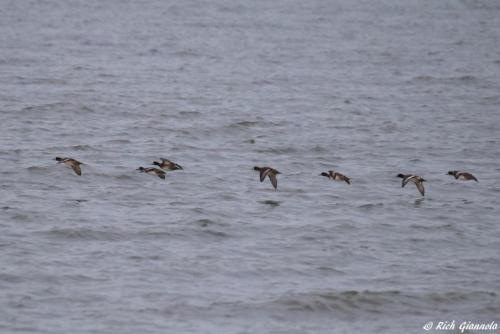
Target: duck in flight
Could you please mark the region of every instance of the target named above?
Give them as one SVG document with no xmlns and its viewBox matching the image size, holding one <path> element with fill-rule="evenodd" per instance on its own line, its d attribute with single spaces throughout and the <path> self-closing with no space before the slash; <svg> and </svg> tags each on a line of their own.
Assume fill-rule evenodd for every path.
<svg viewBox="0 0 500 334">
<path fill-rule="evenodd" d="M 159 166 L 162 169 L 170 171 L 176 170 L 180 170 L 184 169 L 180 165 L 169 160 L 168 159 L 160 158 L 159 161 L 155 161 L 154 160 L 153 165 Z"/>
<path fill-rule="evenodd" d="M 143 172 L 147 174 L 156 176 L 162 179 L 165 179 L 165 175 L 166 173 L 164 171 L 157 168 L 145 168 L 141 166 L 137 170 L 141 172 Z"/>
<path fill-rule="evenodd" d="M 254 170 L 259 171 L 260 175 L 260 181 L 263 182 L 266 177 L 267 176 L 268 176 L 274 188 L 277 189 L 277 174 L 282 174 L 278 171 L 270 167 L 260 167 L 256 166 L 255 165 Z"/>
<path fill-rule="evenodd" d="M 421 194 L 423 197 L 425 193 L 425 190 L 423 184 L 426 180 L 419 176 L 410 174 L 405 175 L 403 174 L 398 174 L 397 176 L 403 179 L 402 182 L 402 187 L 403 187 L 409 182 L 410 182 L 414 183 Z"/>
<path fill-rule="evenodd" d="M 460 180 L 468 181 L 469 180 L 473 180 L 477 182 L 478 182 L 477 178 L 473 175 L 471 173 L 459 171 L 448 171 L 447 175 L 451 175 L 455 177 L 455 179 Z"/>
<path fill-rule="evenodd" d="M 67 166 L 73 169 L 74 172 L 79 176 L 81 176 L 81 169 L 80 165 L 83 163 L 71 158 L 66 157 L 60 158 L 62 157 L 56 157 L 55 160 L 59 162 L 57 163 L 62 163 Z"/>
<path fill-rule="evenodd" d="M 324 176 L 330 179 L 331 180 L 339 181 L 341 182 L 343 181 L 347 183 L 348 184 L 350 184 L 350 179 L 346 176 L 340 173 L 330 170 L 330 171 L 321 173 L 320 176 Z"/>
</svg>

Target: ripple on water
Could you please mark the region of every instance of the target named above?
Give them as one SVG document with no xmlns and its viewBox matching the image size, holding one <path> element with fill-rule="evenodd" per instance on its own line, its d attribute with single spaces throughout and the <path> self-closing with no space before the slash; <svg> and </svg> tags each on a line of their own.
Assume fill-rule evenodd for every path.
<svg viewBox="0 0 500 334">
<path fill-rule="evenodd" d="M 296 148 L 291 146 L 277 147 L 267 147 L 261 148 L 261 146 L 256 146 L 255 152 L 263 154 L 279 155 L 284 154 L 292 154 L 297 152 Z"/>
<path fill-rule="evenodd" d="M 426 83 L 449 84 L 476 84 L 478 80 L 477 76 L 469 75 L 458 76 L 448 77 L 437 77 L 426 75 L 419 75 L 411 79 L 412 82 L 421 83 Z"/>
<path fill-rule="evenodd" d="M 193 222 L 194 225 L 202 227 L 217 226 L 228 225 L 226 224 L 222 224 L 216 221 L 209 219 L 203 218 L 205 219 L 199 219 Z"/>
<path fill-rule="evenodd" d="M 10 274 L 8 273 L 0 273 L 0 282 L 17 283 L 19 283 L 25 281 L 25 280 L 22 276 Z"/>
<path fill-rule="evenodd" d="M 50 238 L 87 241 L 91 240 L 110 241 L 116 241 L 124 239 L 125 236 L 121 233 L 113 231 L 101 230 L 97 230 L 86 228 L 72 228 L 60 229 L 56 228 L 48 231 L 40 232 Z"/>
<path fill-rule="evenodd" d="M 26 169 L 30 172 L 41 174 L 44 174 L 50 171 L 51 170 L 47 167 L 41 166 L 31 166 Z"/>
<path fill-rule="evenodd" d="M 365 204 L 362 204 L 357 207 L 363 210 L 368 211 L 372 209 L 384 207 L 384 203 L 369 203 Z"/>
<path fill-rule="evenodd" d="M 398 290 L 372 291 L 367 290 L 363 291 L 352 290 L 350 291 L 342 291 L 296 294 L 281 297 L 262 306 L 281 309 L 284 308 L 288 311 L 295 312 L 329 312 L 334 312 L 346 315 L 376 314 L 380 314 L 384 313 L 388 314 L 427 313 L 431 314 L 436 307 L 445 307 L 457 302 L 462 303 L 473 310 L 483 309 L 485 305 L 498 305 L 498 297 L 494 292 L 482 291 L 465 292 L 461 291 L 455 291 L 423 294 L 407 293 Z M 497 306 L 492 308 L 492 311 L 496 311 L 500 308 Z"/>
<path fill-rule="evenodd" d="M 131 180 L 135 178 L 136 177 L 129 174 L 119 174 L 117 175 L 111 175 L 111 177 L 117 180 L 122 181 L 127 180 Z M 109 176 L 108 174 L 107 176 Z"/>
<path fill-rule="evenodd" d="M 134 255 L 127 258 L 130 260 L 139 262 L 144 261 L 159 261 L 163 259 L 163 257 L 158 255 L 142 256 L 136 255 Z"/>
<path fill-rule="evenodd" d="M 29 215 L 23 214 L 16 214 L 10 217 L 14 221 L 23 222 L 27 222 L 31 220 L 31 217 Z"/>
<path fill-rule="evenodd" d="M 104 144 L 112 144 L 123 145 L 129 144 L 133 143 L 129 140 L 125 139 L 114 139 L 110 140 L 104 141 Z"/>
<path fill-rule="evenodd" d="M 259 203 L 271 206 L 271 207 L 275 207 L 280 206 L 282 202 L 281 201 L 269 200 L 261 200 L 263 201 L 258 201 Z"/>
<path fill-rule="evenodd" d="M 224 222 L 212 220 L 213 219 L 202 218 L 204 219 L 199 219 L 192 222 L 192 224 L 197 228 L 198 232 L 200 232 L 204 235 L 206 235 L 225 238 L 229 236 L 228 232 L 221 229 L 227 229 L 229 226 L 229 224 Z"/>
<path fill-rule="evenodd" d="M 77 151 L 89 151 L 93 150 L 96 151 L 97 149 L 90 145 L 84 144 L 78 144 L 80 145 L 75 145 L 69 146 L 69 149 Z"/>
<path fill-rule="evenodd" d="M 57 102 L 55 103 L 46 104 L 34 105 L 28 106 L 21 109 L 21 112 L 43 111 L 49 111 L 53 112 L 55 111 L 66 112 L 65 108 L 69 106 L 69 104 L 64 102 Z"/>
<path fill-rule="evenodd" d="M 312 152 L 321 153 L 325 153 L 329 151 L 326 147 L 318 145 L 315 145 L 311 150 Z"/>
<path fill-rule="evenodd" d="M 446 224 L 438 224 L 428 225 L 414 224 L 410 225 L 410 228 L 418 230 L 433 231 L 459 231 L 459 230 L 454 224 L 450 223 Z"/>
<path fill-rule="evenodd" d="M 263 125 L 266 123 L 259 121 L 238 121 L 225 126 L 228 128 L 250 128 L 254 127 L 258 125 Z"/>
</svg>

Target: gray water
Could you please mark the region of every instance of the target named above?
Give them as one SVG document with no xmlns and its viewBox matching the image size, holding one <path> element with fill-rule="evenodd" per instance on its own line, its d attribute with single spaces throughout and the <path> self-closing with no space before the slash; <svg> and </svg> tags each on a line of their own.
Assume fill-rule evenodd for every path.
<svg viewBox="0 0 500 334">
<path fill-rule="evenodd" d="M 424 323 L 442 321 L 500 322 L 500 184 L 500 3 L 496 1 L 210 1 L 0 1 L 0 333 L 422 333 Z M 184 170 L 167 173 L 166 181 L 134 170 L 164 156 L 184 166 Z M 427 179 L 425 199 L 412 184 L 402 189 L 397 173 L 415 173 Z M 268 180 L 260 184 L 254 165 L 272 166 L 281 171 L 276 192 Z M 84 162 L 82 177 L 54 161 L 54 156 L 69 156 Z M 333 168 L 351 177 L 351 185 L 329 181 L 318 174 Z M 468 170 L 478 177 L 479 183 L 454 181 L 447 170 Z"/>
</svg>

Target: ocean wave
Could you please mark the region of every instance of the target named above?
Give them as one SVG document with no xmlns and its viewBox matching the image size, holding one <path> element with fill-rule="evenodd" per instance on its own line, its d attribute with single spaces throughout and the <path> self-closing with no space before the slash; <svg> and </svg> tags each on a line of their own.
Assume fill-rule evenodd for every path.
<svg viewBox="0 0 500 334">
<path fill-rule="evenodd" d="M 466 83 L 464 84 L 474 83 L 478 81 L 478 77 L 471 75 L 466 75 L 447 77 L 438 77 L 427 75 L 420 75 L 412 78 L 410 81 L 415 82 L 441 83 L 453 84 L 454 83 Z"/>
<path fill-rule="evenodd" d="M 29 166 L 31 167 L 27 167 L 27 170 L 31 172 L 45 172 L 49 171 L 49 168 L 42 166 Z"/>
<path fill-rule="evenodd" d="M 350 290 L 346 291 L 309 293 L 284 296 L 271 301 L 263 306 L 294 312 L 312 312 L 341 313 L 345 315 L 386 313 L 391 314 L 412 314 L 430 312 L 441 306 L 446 307 L 457 303 L 466 304 L 472 309 L 483 308 L 487 305 L 492 313 L 500 310 L 499 298 L 494 292 L 482 291 L 475 291 L 469 292 L 459 291 L 423 293 L 408 293 L 398 290 L 374 291 L 367 290 L 363 291 Z"/>
<path fill-rule="evenodd" d="M 199 219 L 193 222 L 194 225 L 202 227 L 214 226 L 215 225 L 220 225 L 219 223 L 213 220 L 204 218 L 205 219 Z"/>
<path fill-rule="evenodd" d="M 121 240 L 125 237 L 120 233 L 111 231 L 97 230 L 86 228 L 70 228 L 60 229 L 56 228 L 48 231 L 40 232 L 51 238 L 63 239 L 82 240 L 95 240 L 114 241 Z"/>
<path fill-rule="evenodd" d="M 29 215 L 23 214 L 15 214 L 10 218 L 14 221 L 27 222 L 31 220 L 31 217 Z"/>
<path fill-rule="evenodd" d="M 19 76 L 17 77 L 16 78 L 18 83 L 22 84 L 23 85 L 67 85 L 68 81 L 64 79 L 50 78 L 43 78 L 23 77 Z"/>
<path fill-rule="evenodd" d="M 297 149 L 291 146 L 286 146 L 284 147 L 277 147 L 263 148 L 259 148 L 255 149 L 255 152 L 260 153 L 268 153 L 277 155 L 282 154 L 289 154 L 296 153 L 297 151 Z M 261 146 L 256 146 L 259 147 Z"/>
<path fill-rule="evenodd" d="M 258 125 L 263 125 L 266 123 L 259 121 L 238 121 L 225 126 L 227 128 L 249 128 L 254 127 Z"/>
<path fill-rule="evenodd" d="M 363 204 L 358 206 L 358 208 L 365 210 L 368 210 L 373 209 L 379 207 L 379 208 L 384 206 L 384 204 L 382 203 L 366 203 L 368 204 Z"/>
<path fill-rule="evenodd" d="M 204 219 L 199 219 L 192 222 L 196 230 L 204 235 L 219 237 L 229 237 L 228 233 L 224 231 L 221 231 L 221 229 L 226 228 L 230 225 L 226 223 L 206 218 L 202 218 Z"/>
<path fill-rule="evenodd" d="M 231 236 L 228 233 L 220 231 L 218 231 L 207 229 L 208 230 L 203 230 L 203 233 L 208 235 L 218 237 L 225 238 Z"/>
<path fill-rule="evenodd" d="M 38 105 L 32 105 L 25 107 L 24 107 L 19 111 L 23 112 L 42 111 L 46 111 L 50 110 L 52 111 L 57 110 L 55 111 L 60 110 L 67 106 L 66 104 L 61 102 L 61 103 L 46 104 Z"/>
<path fill-rule="evenodd" d="M 125 139 L 111 139 L 113 140 L 108 140 L 103 143 L 105 144 L 129 144 L 133 143 L 129 140 Z"/>
<path fill-rule="evenodd" d="M 329 151 L 328 150 L 326 147 L 318 145 L 316 145 L 310 150 L 313 152 L 321 153 L 325 153 Z"/>
<path fill-rule="evenodd" d="M 167 231 L 140 231 L 142 232 L 138 232 L 137 235 L 139 238 L 143 238 L 144 237 L 150 239 L 148 238 L 157 239 L 163 239 L 181 235 L 177 234 Z"/>
<path fill-rule="evenodd" d="M 117 175 L 112 175 L 113 178 L 117 180 L 131 180 L 135 177 L 129 174 L 119 174 Z M 102 175 L 104 176 L 108 176 L 110 175 L 104 174 Z"/>
<path fill-rule="evenodd" d="M 75 145 L 69 146 L 70 149 L 78 151 L 83 151 L 96 150 L 95 148 L 90 145 L 84 144 L 78 144 L 80 145 Z"/>
<path fill-rule="evenodd" d="M 429 226 L 422 225 L 418 224 L 414 224 L 410 225 L 410 228 L 417 229 L 417 230 L 436 231 L 442 231 L 440 230 L 449 231 L 455 231 L 459 232 L 460 231 L 454 224 L 450 223 L 446 224 L 441 224 Z M 446 217 L 440 217 L 435 221 L 439 221 L 448 220 Z"/>
<path fill-rule="evenodd" d="M 79 109 L 79 111 L 84 112 L 93 112 L 96 111 L 92 108 L 86 105 L 81 105 Z"/>
<path fill-rule="evenodd" d="M 24 277 L 7 273 L 0 273 L 0 282 L 17 283 L 22 282 L 26 279 Z"/>
<path fill-rule="evenodd" d="M 275 207 L 280 206 L 281 202 L 282 201 L 266 200 L 262 200 L 264 201 L 259 201 L 259 203 L 271 206 L 271 207 Z"/>
</svg>

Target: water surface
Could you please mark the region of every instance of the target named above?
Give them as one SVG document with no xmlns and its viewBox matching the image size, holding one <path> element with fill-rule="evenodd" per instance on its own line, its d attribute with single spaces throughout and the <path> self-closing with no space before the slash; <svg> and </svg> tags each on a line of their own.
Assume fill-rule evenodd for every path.
<svg viewBox="0 0 500 334">
<path fill-rule="evenodd" d="M 3 1 L 0 13 L 0 311 L 1 333 L 359 333 L 420 333 L 426 321 L 497 321 L 500 313 L 499 202 L 500 144 L 500 5 L 493 1 L 320 1 L 163 1 L 74 1 L 69 2 Z M 168 173 L 165 181 L 134 171 L 160 157 L 168 157 L 185 167 L 183 171 Z M 419 173 L 427 179 L 425 200 L 412 185 L 402 189 L 397 173 Z M 270 165 L 281 171 L 276 192 L 251 169 L 256 165 Z M 81 177 L 52 160 L 56 156 L 71 156 L 86 163 Z M 318 174 L 333 168 L 350 176 L 352 185 L 330 182 Z M 457 182 L 445 173 L 456 168 L 473 172 L 481 182 Z"/>
</svg>

